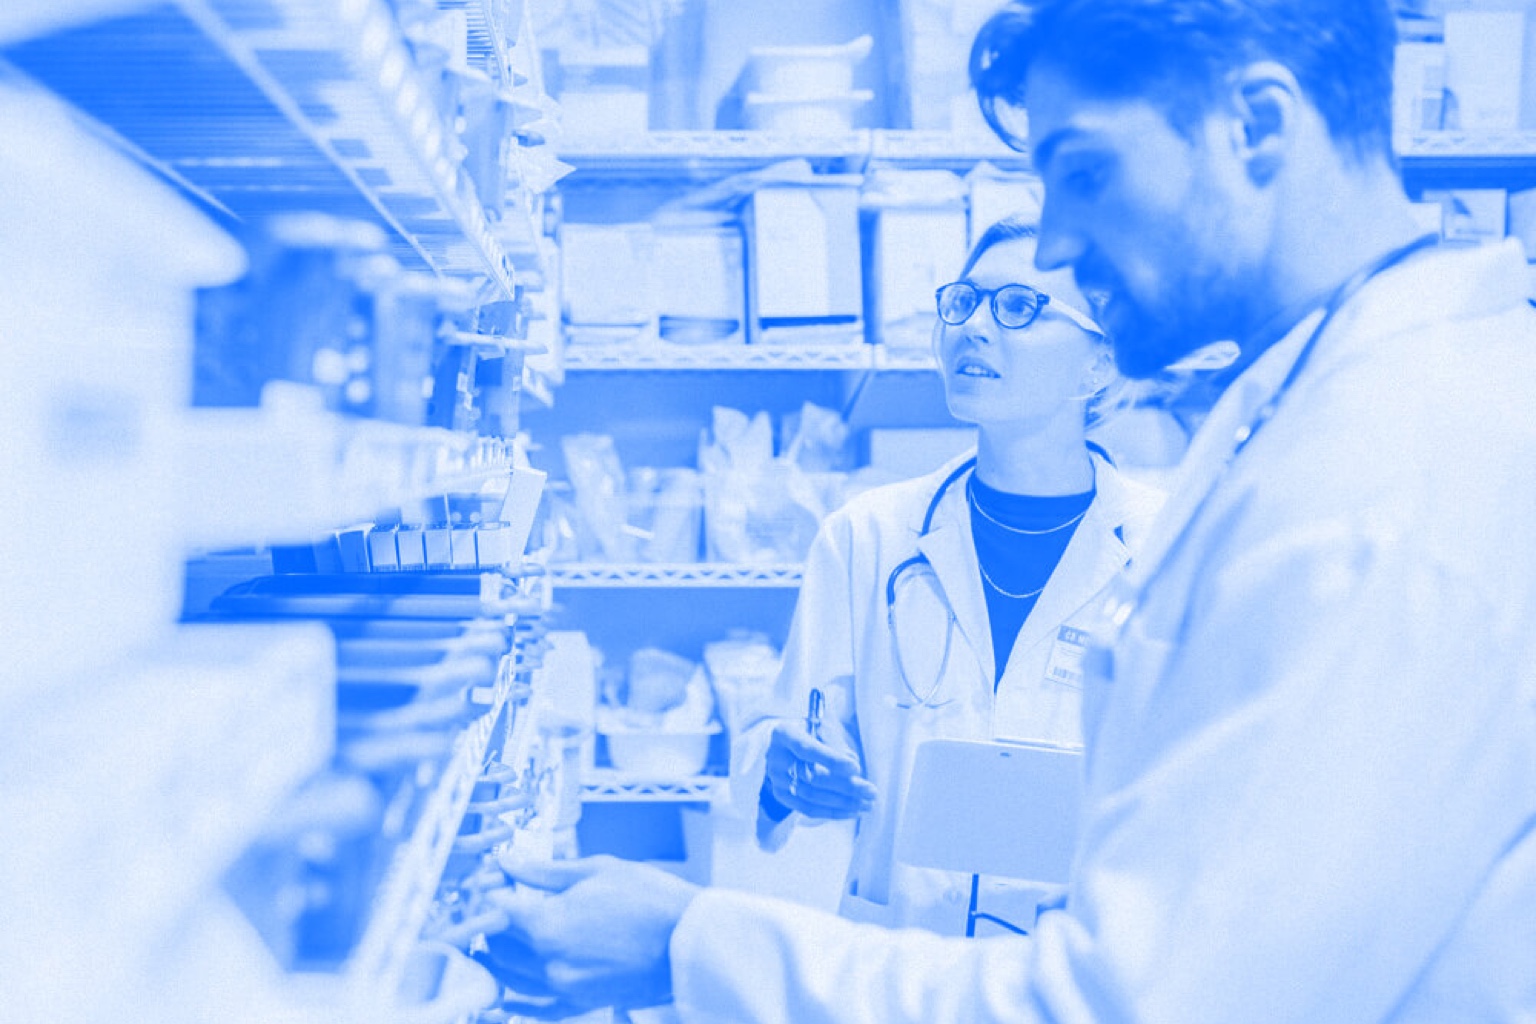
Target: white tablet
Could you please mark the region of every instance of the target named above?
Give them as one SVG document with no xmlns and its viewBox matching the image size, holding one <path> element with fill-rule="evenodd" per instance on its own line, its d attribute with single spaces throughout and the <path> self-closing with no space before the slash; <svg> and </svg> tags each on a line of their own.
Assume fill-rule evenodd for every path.
<svg viewBox="0 0 1536 1024">
<path fill-rule="evenodd" d="M 898 829 L 895 859 L 910 865 L 1024 880 L 1054 885 L 1067 882 L 1074 853 L 1082 790 L 1082 751 L 1027 744 L 935 739 L 923 742 L 917 748 L 911 784 Z"/>
</svg>

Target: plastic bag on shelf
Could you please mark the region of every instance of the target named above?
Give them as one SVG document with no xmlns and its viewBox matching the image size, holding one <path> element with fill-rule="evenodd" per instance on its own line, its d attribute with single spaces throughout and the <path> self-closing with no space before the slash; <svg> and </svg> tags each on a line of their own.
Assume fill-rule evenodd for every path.
<svg viewBox="0 0 1536 1024">
<path fill-rule="evenodd" d="M 698 560 L 699 554 L 703 499 L 699 473 L 687 467 L 663 469 L 645 467 L 631 470 L 628 500 L 628 523 L 636 536 L 639 560 L 652 563 L 692 563 Z"/>
<path fill-rule="evenodd" d="M 688 659 L 657 648 L 641 648 L 632 654 L 629 664 L 628 686 L 625 692 L 624 707 L 647 714 L 661 714 L 683 704 L 687 698 L 689 684 L 698 666 Z"/>
<path fill-rule="evenodd" d="M 781 654 L 764 634 L 743 631 L 704 645 L 703 657 L 722 717 L 729 732 L 733 737 L 759 718 L 773 711 L 773 687 L 781 667 Z"/>
<path fill-rule="evenodd" d="M 849 429 L 838 412 L 806 401 L 799 412 L 785 417 L 782 425 L 784 438 L 783 450 L 785 458 L 807 472 L 825 472 L 845 470 L 850 466 Z"/>
<path fill-rule="evenodd" d="M 706 549 L 710 560 L 749 564 L 772 564 L 802 560 L 814 537 L 825 509 L 816 487 L 793 461 L 773 458 L 771 422 L 765 412 L 750 418 L 735 409 L 715 408 L 712 432 L 702 442 L 699 461 L 704 483 Z"/>
<path fill-rule="evenodd" d="M 604 560 L 612 562 L 631 562 L 635 556 L 635 537 L 627 526 L 625 475 L 611 435 L 583 433 L 562 437 L 561 444 L 569 478 L 574 490 L 579 542 L 584 556 L 590 550 Z"/>
</svg>

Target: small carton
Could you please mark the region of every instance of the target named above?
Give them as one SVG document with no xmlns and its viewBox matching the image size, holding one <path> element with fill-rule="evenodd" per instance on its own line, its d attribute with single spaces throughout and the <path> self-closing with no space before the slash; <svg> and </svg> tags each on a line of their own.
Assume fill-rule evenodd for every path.
<svg viewBox="0 0 1536 1024">
<path fill-rule="evenodd" d="M 862 293 L 859 227 L 859 175 L 824 175 L 813 180 L 789 183 L 769 182 L 756 189 L 744 204 L 742 215 L 747 241 L 749 342 L 756 343 L 809 342 L 863 342 Z"/>
</svg>

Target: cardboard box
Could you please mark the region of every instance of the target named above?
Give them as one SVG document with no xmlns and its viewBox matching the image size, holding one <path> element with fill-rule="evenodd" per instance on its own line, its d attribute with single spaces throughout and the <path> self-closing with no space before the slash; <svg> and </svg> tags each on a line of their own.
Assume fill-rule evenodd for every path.
<svg viewBox="0 0 1536 1024">
<path fill-rule="evenodd" d="M 1446 79 L 1446 50 L 1443 43 L 1417 41 L 1400 43 L 1396 48 L 1394 63 L 1393 106 L 1393 133 L 1395 139 L 1406 140 L 1418 132 L 1440 130 L 1443 126 Z"/>
<path fill-rule="evenodd" d="M 973 246 L 988 227 L 1008 217 L 1017 216 L 1037 224 L 1043 205 L 1044 193 L 1043 184 L 1036 175 L 1004 172 L 990 165 L 980 164 L 966 176 L 969 192 L 969 231 L 968 246 Z"/>
<path fill-rule="evenodd" d="M 745 248 L 740 226 L 669 224 L 658 224 L 654 229 L 655 250 L 656 310 L 660 318 L 662 338 L 676 341 L 746 342 L 746 301 Z"/>
<path fill-rule="evenodd" d="M 606 138 L 615 135 L 636 135 L 645 133 L 649 126 L 649 49 L 644 46 L 616 46 L 597 49 L 566 49 L 559 53 L 559 99 L 563 123 L 577 128 L 584 137 Z"/>
<path fill-rule="evenodd" d="M 756 189 L 746 201 L 742 214 L 747 240 L 749 342 L 827 342 L 831 340 L 861 343 L 863 302 L 859 231 L 859 175 L 826 175 L 813 182 L 770 183 Z"/>
<path fill-rule="evenodd" d="M 965 261 L 967 250 L 967 216 L 963 203 L 925 207 L 889 206 L 868 212 L 867 218 L 870 249 L 868 290 L 871 333 L 874 341 L 895 348 L 926 350 L 931 344 L 936 315 L 935 292 L 940 286 L 955 280 Z"/>
<path fill-rule="evenodd" d="M 1460 189 L 1456 190 L 1427 190 L 1421 195 L 1424 202 L 1439 202 L 1443 212 L 1441 235 L 1448 241 L 1477 242 L 1496 241 L 1505 237 L 1507 224 L 1507 192 L 1502 189 Z"/>
<path fill-rule="evenodd" d="M 1446 79 L 1448 93 L 1447 126 L 1474 133 L 1509 131 L 1519 128 L 1521 88 L 1525 42 L 1525 16 L 1523 11 L 1448 11 L 1445 16 Z"/>
<path fill-rule="evenodd" d="M 644 223 L 602 225 L 566 223 L 561 230 L 561 247 L 564 320 L 573 325 L 615 326 L 646 326 L 654 322 L 656 301 L 652 273 L 655 256 L 655 238 L 651 225 Z"/>
</svg>

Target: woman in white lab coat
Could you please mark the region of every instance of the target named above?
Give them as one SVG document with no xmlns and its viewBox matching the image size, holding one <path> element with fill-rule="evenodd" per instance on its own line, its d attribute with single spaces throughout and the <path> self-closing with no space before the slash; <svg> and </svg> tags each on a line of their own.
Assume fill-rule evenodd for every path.
<svg viewBox="0 0 1536 1024">
<path fill-rule="evenodd" d="M 979 428 L 977 450 L 924 477 L 867 491 L 827 518 L 809 554 L 774 705 L 783 717 L 758 723 L 737 742 L 737 792 L 758 802 L 757 836 L 765 849 L 777 849 L 796 826 L 828 820 L 852 821 L 856 830 L 841 903 L 845 917 L 963 934 L 971 877 L 895 864 L 891 855 L 915 747 L 926 738 L 1021 739 L 1080 747 L 1082 638 L 1071 625 L 1129 558 L 1125 541 L 1157 511 L 1162 495 L 1128 480 L 1086 438 L 1091 409 L 1115 376 L 1111 350 L 1069 274 L 1036 270 L 1034 230 L 1022 221 L 994 224 L 978 241 L 958 282 L 939 290 L 934 346 L 952 415 Z M 1030 925 L 1035 895 L 991 882 L 983 890 L 983 909 Z M 809 735 L 806 712 L 814 689 L 822 696 L 820 739 Z"/>
</svg>

